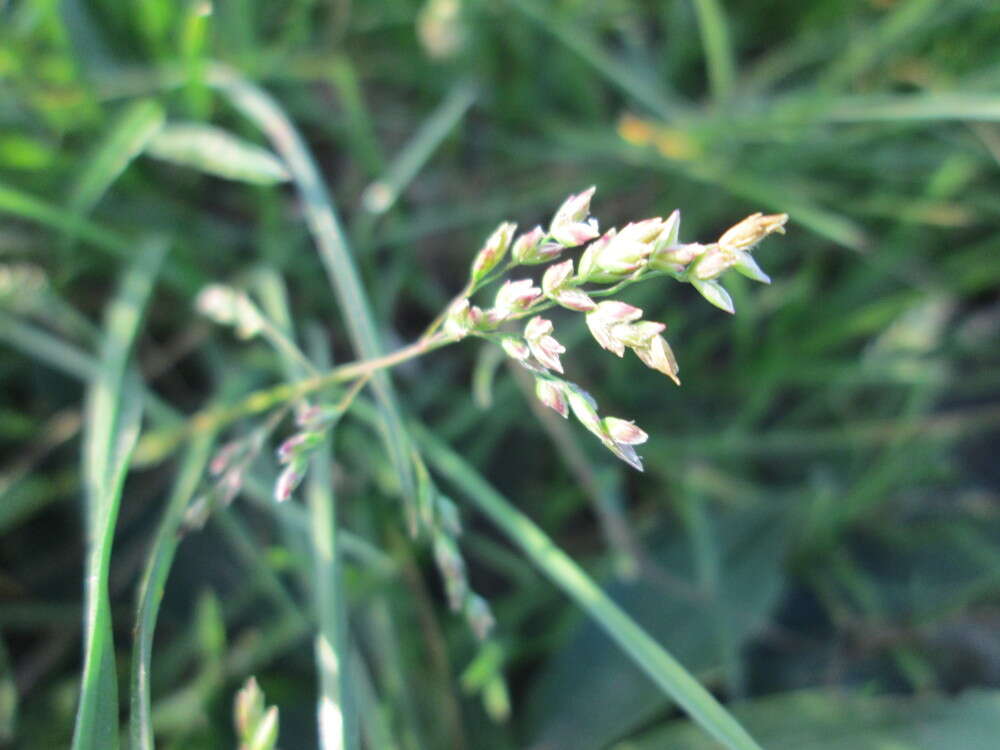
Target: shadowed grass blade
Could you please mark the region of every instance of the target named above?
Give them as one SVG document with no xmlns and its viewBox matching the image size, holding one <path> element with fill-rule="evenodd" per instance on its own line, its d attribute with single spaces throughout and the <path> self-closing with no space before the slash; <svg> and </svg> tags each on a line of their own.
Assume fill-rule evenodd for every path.
<svg viewBox="0 0 1000 750">
<path fill-rule="evenodd" d="M 118 746 L 118 696 L 108 583 L 111 551 L 123 484 L 140 426 L 141 400 L 139 383 L 127 378 L 126 367 L 128 358 L 155 275 L 166 250 L 166 243 L 157 240 L 147 242 L 123 279 L 119 293 L 108 308 L 99 365 L 91 380 L 87 397 L 82 473 L 85 481 L 88 542 L 86 573 L 86 592 L 84 662 L 80 698 L 73 741 L 74 750 L 112 750 Z"/>
<path fill-rule="evenodd" d="M 154 632 L 165 585 L 180 538 L 178 532 L 186 508 L 202 477 L 214 436 L 206 433 L 195 439 L 182 460 L 175 484 L 157 531 L 138 592 L 135 642 L 132 661 L 130 734 L 131 750 L 153 750 L 154 744 L 151 713 L 150 684 L 151 659 Z"/>
<path fill-rule="evenodd" d="M 100 143 L 80 173 L 71 191 L 69 202 L 72 213 L 79 215 L 87 214 L 114 182 L 163 126 L 165 115 L 161 106 L 153 100 L 141 100 L 129 106 Z"/>
<path fill-rule="evenodd" d="M 536 566 L 603 627 L 608 634 L 657 685 L 674 700 L 706 731 L 731 750 L 760 750 L 759 746 L 742 727 L 689 672 L 643 630 L 636 622 L 602 591 L 600 587 L 531 520 L 512 505 L 455 452 L 421 427 L 414 431 L 429 462 L 443 475 L 464 491 L 469 500 L 495 523 L 532 561 Z"/>
</svg>

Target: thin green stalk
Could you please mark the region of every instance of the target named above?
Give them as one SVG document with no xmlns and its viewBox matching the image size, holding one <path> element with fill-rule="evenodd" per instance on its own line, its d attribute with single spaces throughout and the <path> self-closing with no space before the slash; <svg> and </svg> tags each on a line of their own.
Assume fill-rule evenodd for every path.
<svg viewBox="0 0 1000 750">
<path fill-rule="evenodd" d="M 348 656 L 350 649 L 346 598 L 341 574 L 341 546 L 337 519 L 336 496 L 331 468 L 333 424 L 312 457 L 306 494 L 312 545 L 312 588 L 317 628 L 314 648 L 320 687 L 317 712 L 320 750 L 339 750 L 356 747 L 354 705 L 351 699 Z M 329 367 L 328 347 L 315 326 L 310 332 L 310 351 L 318 365 Z M 357 382 L 342 399 L 349 404 L 365 385 L 366 379 Z"/>
<path fill-rule="evenodd" d="M 115 750 L 118 746 L 118 694 L 108 581 L 114 532 L 124 483 L 140 428 L 141 414 L 141 392 L 137 383 L 127 378 L 127 361 L 154 278 L 166 251 L 166 243 L 152 240 L 142 248 L 123 279 L 119 293 L 108 307 L 100 361 L 88 387 L 82 471 L 85 479 L 88 539 L 83 675 L 73 740 L 73 750 Z"/>
<path fill-rule="evenodd" d="M 710 85 L 714 100 L 718 103 L 723 102 L 731 96 L 735 75 L 735 65 L 725 15 L 718 0 L 693 0 L 704 50 Z"/>
<path fill-rule="evenodd" d="M 454 342 L 455 338 L 443 333 L 426 340 L 418 341 L 393 353 L 376 359 L 353 362 L 334 368 L 323 374 L 293 383 L 285 383 L 253 392 L 235 405 L 212 407 L 195 414 L 182 425 L 145 435 L 136 450 L 136 461 L 141 464 L 158 462 L 171 453 L 187 438 L 206 431 L 213 432 L 238 419 L 268 410 L 336 384 L 371 376 L 374 382 L 381 370 L 394 366 Z"/>
<path fill-rule="evenodd" d="M 318 629 L 314 646 L 320 685 L 318 713 L 320 749 L 325 750 L 340 750 L 350 746 L 345 702 L 348 697 L 345 678 L 347 646 L 346 615 L 340 572 L 340 550 L 336 521 L 336 502 L 330 467 L 330 443 L 327 437 L 312 458 L 306 496 L 309 512 L 313 560 L 313 587 Z"/>
<path fill-rule="evenodd" d="M 178 532 L 186 508 L 201 480 L 213 441 L 214 435 L 207 433 L 198 437 L 190 446 L 181 464 L 177 479 L 157 531 L 138 592 L 135 638 L 132 663 L 130 732 L 131 750 L 154 750 L 150 692 L 150 679 L 153 636 L 165 585 L 180 538 Z"/>
<path fill-rule="evenodd" d="M 371 214 L 380 215 L 389 211 L 443 141 L 465 115 L 475 101 L 478 93 L 478 86 L 474 79 L 464 79 L 455 84 L 447 96 L 401 149 L 399 153 L 390 163 L 384 174 L 366 188 L 362 196 L 362 204 Z"/>
<path fill-rule="evenodd" d="M 415 425 L 413 429 L 429 462 L 443 475 L 464 491 L 469 500 L 495 523 L 531 560 L 544 573 L 600 625 L 653 681 L 711 735 L 731 750 L 762 750 L 733 717 L 698 681 L 606 594 L 585 572 L 524 514 L 513 506 L 456 453 L 425 428 Z"/>
<path fill-rule="evenodd" d="M 361 359 L 375 360 L 382 355 L 382 348 L 369 303 L 350 252 L 348 242 L 331 199 L 309 150 L 292 123 L 278 104 L 266 93 L 234 72 L 221 66 L 213 66 L 208 73 L 208 83 L 220 91 L 266 135 L 285 162 L 299 191 L 306 219 L 347 325 L 353 347 Z M 413 517 L 414 481 L 409 442 L 391 381 L 386 373 L 377 372 L 371 381 L 386 429 L 382 431 L 393 467 L 400 483 L 401 494 Z"/>
</svg>

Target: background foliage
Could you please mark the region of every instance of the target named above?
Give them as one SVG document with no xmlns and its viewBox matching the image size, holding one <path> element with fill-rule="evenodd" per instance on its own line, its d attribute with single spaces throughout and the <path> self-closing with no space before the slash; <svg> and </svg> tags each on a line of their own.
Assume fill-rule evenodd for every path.
<svg viewBox="0 0 1000 750">
<path fill-rule="evenodd" d="M 160 423 L 282 380 L 282 362 L 263 343 L 239 341 L 195 316 L 192 298 L 203 285 L 220 280 L 250 287 L 277 319 L 342 362 L 355 356 L 285 167 L 256 128 L 211 81 L 217 60 L 268 90 L 307 140 L 340 213 L 387 350 L 414 339 L 462 284 L 472 254 L 499 220 L 543 223 L 567 193 L 598 184 L 593 210 L 606 226 L 681 209 L 683 238 L 709 240 L 753 210 L 789 212 L 789 233 L 757 253 L 775 283 L 765 288 L 727 277 L 738 315 L 728 318 L 684 285 L 645 284 L 627 298 L 667 325 L 685 384 L 678 390 L 638 364 L 601 353 L 577 320 L 563 320 L 569 373 L 614 413 L 637 417 L 650 434 L 644 475 L 632 473 L 576 428 L 540 415 L 518 377 L 469 344 L 434 353 L 393 373 L 404 419 L 419 418 L 581 563 L 643 627 L 728 703 L 764 748 L 986 748 L 1000 729 L 998 435 L 1000 142 L 1000 9 L 978 0 L 579 1 L 549 0 L 218 2 L 0 1 L 0 378 L 0 741 L 18 748 L 65 747 L 73 733 L 84 643 L 105 631 L 81 632 L 84 543 L 115 506 L 114 472 L 138 415 L 101 408 L 101 387 L 125 397 L 145 382 L 147 423 Z M 352 699 L 370 747 L 696 748 L 715 746 L 469 503 L 459 481 L 441 482 L 462 508 L 469 575 L 498 618 L 494 639 L 480 648 L 462 619 L 449 613 L 425 541 L 408 539 L 397 499 L 399 480 L 368 423 L 348 417 L 336 430 L 333 477 L 342 529 L 352 639 Z M 265 450 L 238 501 L 181 542 L 168 575 L 152 653 L 152 721 L 160 747 L 232 747 L 231 696 L 251 672 L 280 711 L 282 748 L 316 747 L 311 555 L 305 506 L 276 510 L 269 497 L 276 466 Z M 132 468 L 115 518 L 106 625 L 116 648 L 99 667 L 128 682 L 136 593 L 163 510 L 199 480 L 209 446 L 194 442 L 177 461 Z M 136 367 L 124 367 L 133 333 Z"/>
</svg>

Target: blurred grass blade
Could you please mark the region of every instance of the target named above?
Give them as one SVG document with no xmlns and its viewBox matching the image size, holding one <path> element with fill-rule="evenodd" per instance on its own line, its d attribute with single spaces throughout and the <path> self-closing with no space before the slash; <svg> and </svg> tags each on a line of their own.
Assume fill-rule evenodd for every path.
<svg viewBox="0 0 1000 750">
<path fill-rule="evenodd" d="M 819 86 L 833 88 L 843 87 L 876 65 L 880 59 L 885 59 L 899 46 L 916 44 L 924 36 L 932 34 L 936 24 L 930 23 L 933 13 L 944 4 L 937 0 L 904 0 L 884 7 L 888 10 L 878 23 L 871 24 L 861 33 L 852 34 L 851 42 L 844 53 L 830 64 L 819 76 Z"/>
<path fill-rule="evenodd" d="M 338 525 L 336 497 L 332 470 L 334 422 L 329 428 L 311 460 L 306 496 L 309 512 L 312 553 L 312 591 L 317 623 L 317 630 L 314 647 L 317 673 L 319 677 L 318 722 L 320 750 L 340 750 L 357 747 L 355 709 L 350 689 L 349 658 L 350 646 L 347 605 L 341 568 L 341 530 Z M 330 368 L 331 359 L 324 333 L 317 325 L 308 330 L 310 356 L 322 368 Z"/>
<path fill-rule="evenodd" d="M 147 99 L 138 101 L 129 106 L 107 133 L 80 173 L 70 193 L 69 202 L 72 213 L 79 215 L 88 213 L 114 182 L 125 170 L 135 157 L 139 155 L 163 125 L 165 117 L 163 109 L 156 101 Z"/>
<path fill-rule="evenodd" d="M 844 97 L 833 100 L 824 118 L 830 122 L 868 122 L 883 121 L 894 122 L 917 121 L 952 121 L 956 120 L 992 122 L 1000 121 L 1000 94 L 992 92 L 936 92 L 928 93 L 897 95 L 871 95 Z"/>
<path fill-rule="evenodd" d="M 140 387 L 134 379 L 127 378 L 126 367 L 129 353 L 157 272 L 167 247 L 161 239 L 145 243 L 123 280 L 118 294 L 108 307 L 99 365 L 90 383 L 87 396 L 82 472 L 85 484 L 88 543 L 86 570 L 86 592 L 84 662 L 80 697 L 73 740 L 73 750 L 114 750 L 118 745 L 118 695 L 108 582 L 112 544 L 125 476 L 140 427 L 141 413 Z"/>
<path fill-rule="evenodd" d="M 331 469 L 330 440 L 327 436 L 311 461 L 306 497 L 309 506 L 313 561 L 313 586 L 318 627 L 314 646 L 320 690 L 318 705 L 319 746 L 323 750 L 342 750 L 350 745 L 349 711 L 345 703 L 348 698 L 345 675 L 349 650 L 346 628 L 347 622 L 339 565 L 340 552 L 336 521 L 336 509 Z"/>
<path fill-rule="evenodd" d="M 592 36 L 559 20 L 553 10 L 540 8 L 535 0 L 511 0 L 510 4 L 525 16 L 538 25 L 579 56 L 596 70 L 613 85 L 645 106 L 662 118 L 669 120 L 683 112 L 677 102 L 670 101 L 653 78 L 648 78 L 608 54 Z"/>
<path fill-rule="evenodd" d="M 278 158 L 268 151 L 215 126 L 199 123 L 172 123 L 165 126 L 149 143 L 147 153 L 156 158 L 195 169 L 221 178 L 261 185 L 270 185 L 290 180 L 288 171 Z"/>
<path fill-rule="evenodd" d="M 524 514 L 513 506 L 455 452 L 422 427 L 414 430 L 429 461 L 439 472 L 463 490 L 471 502 L 501 528 L 511 541 L 520 547 L 536 566 L 603 627 L 606 632 L 659 687 L 674 700 L 706 731 L 731 750 L 760 750 L 759 746 L 742 727 L 689 672 L 655 641 L 594 582 L 588 575 Z"/>
<path fill-rule="evenodd" d="M 374 359 L 383 353 L 370 305 L 351 255 L 346 237 L 332 202 L 314 161 L 296 129 L 277 103 L 263 91 L 227 69 L 217 66 L 210 69 L 209 84 L 220 89 L 236 108 L 257 125 L 266 135 L 287 166 L 298 188 L 309 227 L 346 322 L 354 350 L 360 359 Z M 400 414 L 391 380 L 386 372 L 378 371 L 372 378 L 372 387 L 378 401 L 384 427 L 382 432 L 409 516 L 411 529 L 415 530 L 414 487 L 408 436 Z"/>
<path fill-rule="evenodd" d="M 29 221 L 76 236 L 120 258 L 127 257 L 130 253 L 130 245 L 125 239 L 113 232 L 106 230 L 94 223 L 67 212 L 63 207 L 52 204 L 0 182 L 0 213 Z"/>
<path fill-rule="evenodd" d="M 116 258 L 131 259 L 134 254 L 134 244 L 130 239 L 84 218 L 66 211 L 66 209 L 5 184 L 0 179 L 0 213 L 36 223 L 63 232 L 86 242 Z M 200 286 L 193 268 L 174 263 L 165 265 L 162 272 L 163 279 L 176 289 L 186 292 L 192 292 Z"/>
<path fill-rule="evenodd" d="M 150 679 L 153 636 L 165 585 L 180 538 L 178 530 L 189 502 L 199 485 L 214 437 L 209 433 L 197 437 L 190 446 L 180 465 L 176 481 L 157 531 L 139 588 L 136 620 L 135 641 L 132 660 L 130 734 L 131 750 L 153 750 L 154 744 L 151 714 Z"/>
<path fill-rule="evenodd" d="M 465 115 L 477 98 L 478 86 L 474 80 L 466 79 L 455 84 L 446 98 L 427 119 L 391 162 L 382 177 L 369 185 L 362 194 L 362 206 L 372 214 L 383 214 L 395 204 L 401 194 L 416 176 L 434 152 Z"/>
<path fill-rule="evenodd" d="M 735 75 L 735 66 L 725 14 L 718 0 L 694 0 L 712 93 L 717 103 L 725 100 L 731 95 Z"/>
</svg>

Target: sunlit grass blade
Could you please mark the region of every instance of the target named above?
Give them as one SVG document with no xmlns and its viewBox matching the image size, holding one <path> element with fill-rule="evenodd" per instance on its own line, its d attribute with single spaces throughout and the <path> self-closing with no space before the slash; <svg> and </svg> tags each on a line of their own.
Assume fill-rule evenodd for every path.
<svg viewBox="0 0 1000 750">
<path fill-rule="evenodd" d="M 99 365 L 90 383 L 87 397 L 82 471 L 85 480 L 88 538 L 84 654 L 84 663 L 79 703 L 73 741 L 74 750 L 112 750 L 118 746 L 118 695 L 108 582 L 112 545 L 124 481 L 140 427 L 141 401 L 139 385 L 127 377 L 127 361 L 155 276 L 166 250 L 166 242 L 155 240 L 145 243 L 123 279 L 119 293 L 108 308 Z"/>
<path fill-rule="evenodd" d="M 292 123 L 277 103 L 263 91 L 234 73 L 219 66 L 210 71 L 209 84 L 220 89 L 236 108 L 256 124 L 266 135 L 287 166 L 299 191 L 308 224 L 347 325 L 353 347 L 361 359 L 373 359 L 382 354 L 382 347 L 371 308 L 349 249 L 348 242 L 330 197 L 311 154 Z M 400 414 L 391 380 L 386 372 L 376 372 L 371 381 L 385 426 L 383 434 L 406 507 L 410 509 L 411 527 L 416 523 L 413 511 L 414 483 L 407 432 Z"/>
<path fill-rule="evenodd" d="M 721 704 L 679 663 L 624 611 L 567 555 L 528 517 L 512 505 L 484 479 L 458 454 L 422 427 L 415 431 L 426 457 L 436 470 L 460 488 L 471 502 L 494 522 L 512 542 L 521 548 L 537 567 L 604 628 L 607 633 L 651 679 L 709 733 L 730 750 L 760 750 L 759 746 Z"/>
<path fill-rule="evenodd" d="M 1000 121 L 1000 96 L 992 92 L 967 92 L 954 91 L 910 94 L 853 96 L 834 99 L 825 113 L 825 120 L 836 122 L 868 122 L 885 121 L 889 122 L 924 121 L 972 121 L 993 122 Z"/>
<path fill-rule="evenodd" d="M 272 153 L 225 130 L 211 125 L 194 123 L 168 123 L 149 143 L 147 153 L 156 158 L 195 169 L 222 178 L 254 184 L 269 185 L 287 181 L 289 177 L 287 169 Z"/>
<path fill-rule="evenodd" d="M 138 593 L 134 650 L 132 658 L 131 689 L 130 741 L 132 750 L 153 750 L 154 744 L 151 713 L 150 680 L 152 649 L 154 632 L 165 585 L 180 538 L 178 532 L 184 512 L 202 477 L 214 436 L 209 433 L 196 438 L 181 461 L 176 480 L 152 545 Z"/>
</svg>

